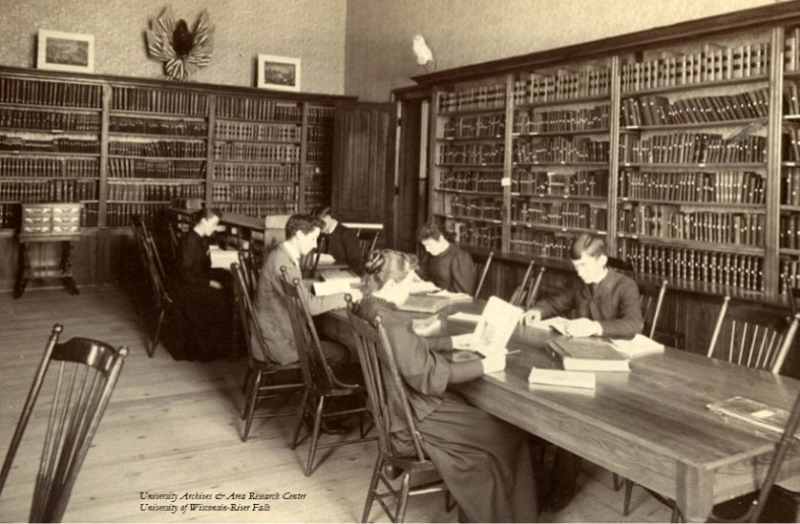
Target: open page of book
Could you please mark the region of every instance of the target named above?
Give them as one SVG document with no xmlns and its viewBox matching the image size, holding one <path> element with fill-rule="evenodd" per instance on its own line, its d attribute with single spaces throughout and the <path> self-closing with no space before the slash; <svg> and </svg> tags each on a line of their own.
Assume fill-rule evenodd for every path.
<svg viewBox="0 0 800 524">
<path fill-rule="evenodd" d="M 335 280 L 317 281 L 313 283 L 314 294 L 317 296 L 326 296 L 341 293 L 350 293 L 352 289 L 351 283 L 347 280 Z"/>
<path fill-rule="evenodd" d="M 234 250 L 223 250 L 217 246 L 209 246 L 209 252 L 211 260 L 211 267 L 216 268 L 220 268 L 230 270 L 232 263 L 239 261 L 238 256 L 238 251 Z"/>
<path fill-rule="evenodd" d="M 572 371 L 557 369 L 551 369 L 539 368 L 533 367 L 528 377 L 528 382 L 534 384 L 592 389 L 596 388 L 596 376 L 594 372 L 582 371 Z"/>
<path fill-rule="evenodd" d="M 664 349 L 664 345 L 642 334 L 637 334 L 630 340 L 613 338 L 609 340 L 616 351 L 617 350 L 629 358 L 634 358 L 652 354 L 663 353 Z"/>
<path fill-rule="evenodd" d="M 346 269 L 322 269 L 318 271 L 320 276 L 324 281 L 335 280 L 342 280 L 353 283 L 360 283 L 360 277 L 351 271 Z"/>
<path fill-rule="evenodd" d="M 410 284 L 410 293 L 415 294 L 419 294 L 435 292 L 441 290 L 432 282 L 422 280 L 418 280 L 414 281 Z"/>
<path fill-rule="evenodd" d="M 470 347 L 460 347 L 457 349 L 464 349 L 485 352 L 506 351 L 506 345 L 510 339 L 523 314 L 523 310 L 493 295 L 488 301 L 484 309 L 473 333 L 476 346 Z"/>
</svg>

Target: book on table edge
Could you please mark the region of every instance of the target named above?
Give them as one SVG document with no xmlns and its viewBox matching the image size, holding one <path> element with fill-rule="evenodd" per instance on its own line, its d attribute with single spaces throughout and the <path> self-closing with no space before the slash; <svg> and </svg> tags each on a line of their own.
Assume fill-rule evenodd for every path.
<svg viewBox="0 0 800 524">
<path fill-rule="evenodd" d="M 581 338 L 560 337 L 547 342 L 547 347 L 550 352 L 560 358 L 564 369 L 570 371 L 616 371 L 625 372 L 630 371 L 629 359 L 614 349 L 610 342 L 604 339 L 588 337 Z"/>
<path fill-rule="evenodd" d="M 663 353 L 664 349 L 664 345 L 642 334 L 637 334 L 630 340 L 613 338 L 609 340 L 614 349 L 629 358 L 634 358 L 654 354 Z"/>
<path fill-rule="evenodd" d="M 528 378 L 528 382 L 532 384 L 590 389 L 595 389 L 596 385 L 596 376 L 594 372 L 588 371 L 579 371 L 556 369 L 539 368 L 533 367 L 530 372 Z"/>
<path fill-rule="evenodd" d="M 755 426 L 762 429 L 777 433 L 782 433 L 789 418 L 789 412 L 784 409 L 774 407 L 758 401 L 739 396 L 735 396 L 724 400 L 709 403 L 705 406 L 711 411 Z M 795 434 L 795 438 L 800 439 L 800 432 Z"/>
</svg>

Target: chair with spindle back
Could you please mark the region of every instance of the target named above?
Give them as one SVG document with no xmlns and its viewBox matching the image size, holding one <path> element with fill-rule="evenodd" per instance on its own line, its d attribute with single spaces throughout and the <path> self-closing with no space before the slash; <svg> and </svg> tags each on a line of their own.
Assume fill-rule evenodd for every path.
<svg viewBox="0 0 800 524">
<path fill-rule="evenodd" d="M 375 439 L 366 437 L 368 430 L 364 423 L 364 417 L 367 413 L 366 407 L 367 393 L 363 385 L 357 382 L 361 380 L 360 373 L 351 373 L 359 368 L 349 369 L 333 370 L 325 357 L 312 317 L 301 288 L 301 282 L 296 278 L 290 283 L 285 267 L 281 267 L 283 278 L 281 282 L 286 296 L 302 374 L 305 386 L 291 448 L 295 449 L 298 445 L 301 429 L 305 422 L 313 417 L 313 426 L 311 430 L 311 439 L 305 471 L 305 476 L 310 476 L 313 470 L 316 453 L 318 449 L 352 444 Z M 342 418 L 351 415 L 359 415 L 359 438 L 319 443 L 323 420 Z M 345 382 L 336 373 L 347 375 L 349 382 Z"/>
<path fill-rule="evenodd" d="M 254 297 L 257 288 L 258 276 L 258 270 L 253 259 L 252 252 L 247 249 L 239 249 L 238 253 L 239 265 L 241 267 L 246 286 L 250 297 Z"/>
<path fill-rule="evenodd" d="M 137 242 L 141 260 L 145 267 L 145 271 L 153 307 L 157 315 L 156 328 L 148 346 L 146 349 L 149 356 L 152 357 L 160 340 L 161 330 L 167 310 L 174 306 L 174 302 L 167 291 L 162 272 L 158 268 L 154 247 L 147 237 L 145 236 L 139 238 Z"/>
<path fill-rule="evenodd" d="M 644 334 L 651 338 L 655 338 L 657 331 L 657 326 L 668 286 L 668 282 L 665 278 L 658 287 L 648 283 L 637 281 L 639 287 L 641 304 L 644 323 Z M 670 344 L 672 347 L 676 344 Z"/>
<path fill-rule="evenodd" d="M 116 384 L 128 351 L 126 347 L 115 348 L 103 342 L 86 338 L 73 338 L 66 342 L 58 342 L 63 326 L 56 324 L 53 328 L 24 405 L 0 474 L 0 494 L 3 489 L 19 446 L 29 421 L 45 384 L 43 399 L 52 393 L 44 438 L 44 446 L 35 483 L 29 518 L 29 522 L 60 522 L 67 508 L 76 479 L 89 450 Z"/>
<path fill-rule="evenodd" d="M 281 399 L 286 401 L 305 387 L 299 376 L 300 371 L 298 363 L 283 365 L 273 364 L 270 359 L 268 349 L 257 318 L 257 314 L 248 291 L 244 267 L 234 262 L 231 268 L 234 279 L 234 294 L 239 318 L 241 322 L 243 336 L 248 350 L 248 366 L 245 378 L 245 401 L 241 416 L 244 421 L 244 426 L 241 436 L 243 442 L 247 441 L 254 418 L 267 418 L 294 415 L 294 410 L 280 411 L 266 411 L 255 413 L 258 401 L 270 399 Z"/>
<path fill-rule="evenodd" d="M 322 251 L 318 248 L 314 248 L 308 254 L 300 256 L 300 267 L 303 278 L 311 279 L 316 277 L 317 269 Z"/>
<path fill-rule="evenodd" d="M 446 492 L 446 509 L 450 509 L 448 490 L 439 476 L 435 465 L 425 455 L 422 445 L 422 438 L 417 428 L 406 393 L 405 386 L 398 370 L 393 351 L 379 316 L 375 318 L 373 324 L 357 316 L 352 310 L 352 302 L 348 301 L 348 317 L 353 330 L 360 363 L 366 384 L 373 416 L 378 433 L 378 453 L 362 516 L 362 522 L 368 521 L 373 503 L 376 499 L 392 522 L 404 522 L 409 496 L 438 492 Z M 403 415 L 413 440 L 414 452 L 413 456 L 401 456 L 394 451 L 390 434 L 390 391 L 395 391 L 403 410 Z M 412 481 L 422 477 L 425 482 L 412 487 Z M 390 498 L 396 498 L 394 510 L 386 500 Z M 400 476 L 400 488 L 396 488 L 391 484 Z M 391 380 L 390 386 L 385 382 Z M 388 491 L 381 491 L 385 487 Z"/>
<path fill-rule="evenodd" d="M 546 268 L 544 266 L 540 266 L 534 277 L 534 268 L 535 264 L 532 260 L 528 266 L 522 281 L 518 287 L 514 290 L 509 302 L 517 306 L 529 309 L 537 299 L 541 286 Z"/>
<path fill-rule="evenodd" d="M 365 259 L 367 259 L 370 253 L 375 250 L 380 236 L 381 230 L 379 229 L 358 229 L 356 233 L 358 237 L 360 248 Z"/>
<path fill-rule="evenodd" d="M 476 286 L 474 294 L 474 298 L 478 298 L 482 289 L 488 273 L 490 269 L 494 254 L 494 251 L 490 251 L 490 252 L 485 261 L 482 265 L 478 267 L 479 280 Z"/>
</svg>

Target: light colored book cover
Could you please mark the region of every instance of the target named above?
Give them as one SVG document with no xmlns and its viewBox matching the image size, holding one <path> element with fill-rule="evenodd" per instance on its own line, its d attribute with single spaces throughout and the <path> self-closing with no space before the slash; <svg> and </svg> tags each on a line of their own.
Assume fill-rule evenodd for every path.
<svg viewBox="0 0 800 524">
<path fill-rule="evenodd" d="M 636 334 L 633 338 L 628 340 L 624 339 L 610 339 L 611 345 L 618 351 L 629 358 L 634 358 L 652 354 L 664 353 L 664 345 L 642 334 Z"/>
<path fill-rule="evenodd" d="M 538 368 L 534 367 L 529 374 L 528 378 L 528 382 L 534 384 L 568 387 L 591 389 L 595 389 L 596 385 L 596 376 L 594 372 L 582 371 L 571 371 L 567 370 Z"/>
</svg>

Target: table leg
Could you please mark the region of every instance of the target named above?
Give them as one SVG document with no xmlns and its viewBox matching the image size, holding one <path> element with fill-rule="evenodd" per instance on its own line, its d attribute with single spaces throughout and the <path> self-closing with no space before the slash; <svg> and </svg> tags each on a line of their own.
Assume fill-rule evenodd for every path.
<svg viewBox="0 0 800 524">
<path fill-rule="evenodd" d="M 676 501 L 686 522 L 706 522 L 713 508 L 713 492 L 714 472 L 701 470 L 686 464 L 677 463 L 677 486 Z"/>
<path fill-rule="evenodd" d="M 30 262 L 27 243 L 21 242 L 19 247 L 18 266 L 18 271 L 13 293 L 13 298 L 17 299 L 21 297 L 27 285 L 29 279 L 25 275 L 27 270 L 30 266 Z"/>
<path fill-rule="evenodd" d="M 62 248 L 62 273 L 68 275 L 63 278 L 63 282 L 72 295 L 79 294 L 79 291 L 72 275 L 72 257 L 73 255 L 75 242 L 71 241 L 63 243 L 65 244 Z"/>
</svg>

